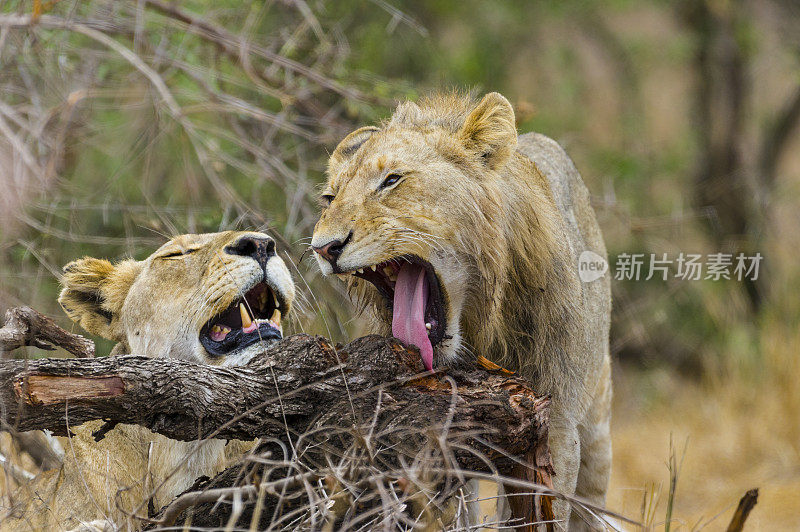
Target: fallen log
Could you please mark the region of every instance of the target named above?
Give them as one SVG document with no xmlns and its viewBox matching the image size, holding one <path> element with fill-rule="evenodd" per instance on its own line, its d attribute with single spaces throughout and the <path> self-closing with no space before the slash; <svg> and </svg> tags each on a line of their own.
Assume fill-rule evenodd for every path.
<svg viewBox="0 0 800 532">
<path fill-rule="evenodd" d="M 552 467 L 546 445 L 549 398 L 536 395 L 523 380 L 503 370 L 477 366 L 454 367 L 436 374 L 425 373 L 417 352 L 392 339 L 369 335 L 344 346 L 334 346 L 323 338 L 298 334 L 270 347 L 244 367 L 215 367 L 180 361 L 131 356 L 79 359 L 6 360 L 0 364 L 0 401 L 6 425 L 18 431 L 49 429 L 58 435 L 68 435 L 68 428 L 96 418 L 107 421 L 98 437 L 118 423 L 134 423 L 179 441 L 212 438 L 248 440 L 261 438 L 262 449 L 274 454 L 289 445 L 293 450 L 292 463 L 321 474 L 315 480 L 333 482 L 328 493 L 347 485 L 345 491 L 362 490 L 365 479 L 374 482 L 376 473 L 401 491 L 409 492 L 408 467 L 423 455 L 436 458 L 425 464 L 428 477 L 436 492 L 450 495 L 468 471 L 535 479 L 539 485 L 551 486 Z M 226 471 L 218 478 L 198 485 L 196 492 L 240 486 L 249 497 L 262 497 L 251 486 L 263 481 L 264 468 L 251 467 L 247 470 Z M 223 505 L 223 516 L 213 515 L 195 510 L 193 524 L 200 525 L 203 519 L 220 521 L 229 518 L 230 506 Z M 552 516 L 549 505 L 536 504 L 538 520 Z M 332 462 L 349 467 L 347 476 L 324 474 L 335 469 Z M 208 497 L 195 494 L 183 498 L 183 503 L 208 503 Z M 269 510 L 261 514 L 274 519 L 277 497 L 270 497 Z M 183 508 L 173 509 L 170 517 L 173 521 Z"/>
</svg>

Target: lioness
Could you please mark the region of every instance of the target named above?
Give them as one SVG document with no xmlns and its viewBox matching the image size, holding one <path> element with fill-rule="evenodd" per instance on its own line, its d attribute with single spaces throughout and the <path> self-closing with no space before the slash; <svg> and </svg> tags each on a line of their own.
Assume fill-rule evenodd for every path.
<svg viewBox="0 0 800 532">
<path fill-rule="evenodd" d="M 451 95 L 432 96 L 419 104 L 404 102 L 382 127 L 361 127 L 342 140 L 330 157 L 322 211 L 311 242 L 323 274 L 337 274 L 347 282 L 355 299 L 371 310 L 375 332 L 390 334 L 417 347 L 427 369 L 479 353 L 520 373 L 553 398 L 549 442 L 556 472 L 555 487 L 564 494 L 580 496 L 595 504 L 603 504 L 610 472 L 611 452 L 609 429 L 611 389 L 609 352 L 610 286 L 608 278 L 581 284 L 578 275 L 578 257 L 586 249 L 605 257 L 606 251 L 585 186 L 571 160 L 555 141 L 538 134 L 517 135 L 512 105 L 498 93 L 488 94 L 478 103 L 467 97 Z M 557 500 L 554 511 L 565 527 L 571 506 Z M 571 526 L 584 527 L 573 511 Z"/>
<path fill-rule="evenodd" d="M 243 365 L 266 346 L 282 338 L 281 317 L 288 314 L 296 292 L 289 271 L 275 251 L 275 242 L 267 235 L 254 232 L 224 232 L 215 234 L 183 235 L 170 240 L 144 261 L 125 260 L 116 264 L 96 258 L 84 258 L 65 265 L 59 301 L 68 316 L 89 332 L 118 342 L 112 354 L 129 354 L 168 359 L 176 358 L 214 365 Z M 3 522 L 3 528 L 61 530 L 88 524 L 87 528 L 138 528 L 142 523 L 134 516 L 147 516 L 149 510 L 157 510 L 193 484 L 201 475 L 213 475 L 225 466 L 225 441 L 183 442 L 171 440 L 135 425 L 118 425 L 97 443 L 91 435 L 103 422 L 90 422 L 74 429 L 75 437 L 62 439 L 65 453 L 63 468 L 43 473 L 32 485 L 26 486 L 12 499 L 19 504 Z"/>
</svg>

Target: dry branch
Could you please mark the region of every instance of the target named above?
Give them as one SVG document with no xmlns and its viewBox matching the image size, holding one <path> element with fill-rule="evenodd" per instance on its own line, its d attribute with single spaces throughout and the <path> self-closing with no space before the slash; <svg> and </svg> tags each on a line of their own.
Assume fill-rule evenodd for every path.
<svg viewBox="0 0 800 532">
<path fill-rule="evenodd" d="M 164 15 L 175 19 L 187 25 L 187 30 L 195 33 L 202 38 L 219 46 L 224 53 L 235 61 L 245 62 L 245 67 L 248 71 L 252 71 L 247 58 L 248 53 L 254 53 L 281 67 L 303 76 L 325 88 L 335 92 L 344 97 L 365 101 L 379 101 L 375 97 L 365 94 L 351 87 L 344 87 L 309 67 L 265 48 L 254 46 L 220 26 L 213 25 L 202 18 L 168 3 L 157 0 L 148 0 L 145 4 Z M 264 72 L 252 72 L 271 85 L 276 84 L 276 80 L 269 78 Z"/>
<path fill-rule="evenodd" d="M 106 419 L 108 428 L 117 423 L 135 423 L 174 439 L 185 440 L 211 438 L 289 441 L 310 472 L 330 467 L 330 455 L 353 446 L 355 440 L 368 456 L 368 463 L 401 470 L 404 458 L 411 462 L 427 446 L 446 448 L 445 477 L 458 477 L 458 471 L 479 471 L 515 477 L 549 486 L 552 469 L 546 445 L 549 398 L 538 396 L 522 380 L 502 370 L 483 367 L 448 368 L 444 374 L 425 374 L 418 354 L 392 339 L 370 336 L 336 348 L 323 338 L 296 334 L 271 347 L 244 367 L 206 366 L 183 361 L 131 356 L 120 356 L 81 360 L 74 359 L 10 360 L 0 365 L 0 399 L 7 424 L 20 431 L 46 428 L 64 436 L 69 427 L 94 419 Z M 203 489 L 241 486 L 241 473 L 234 470 Z M 537 503 L 538 515 L 550 514 L 548 506 Z M 195 494 L 189 500 L 208 501 L 208 497 Z"/>
<path fill-rule="evenodd" d="M 210 437 L 233 439 L 282 436 L 284 416 L 292 429 L 306 430 L 314 418 L 334 416 L 349 423 L 368 421 L 375 415 L 371 407 L 378 395 L 382 395 L 383 411 L 388 412 L 403 404 L 393 417 L 407 426 L 425 427 L 431 419 L 451 419 L 451 424 L 488 425 L 497 433 L 491 437 L 510 454 L 525 454 L 545 429 L 548 398 L 537 397 L 521 379 L 476 368 L 448 370 L 452 383 L 435 376 L 422 376 L 418 355 L 392 340 L 374 336 L 363 338 L 337 350 L 321 337 L 296 335 L 270 348 L 244 368 L 205 366 L 183 361 L 131 356 L 104 357 L 89 360 L 61 359 L 5 361 L 0 369 L 1 397 L 7 421 L 21 431 L 47 428 L 59 435 L 66 435 L 65 403 L 68 407 L 69 424 L 74 425 L 100 418 L 119 423 L 135 423 L 174 439 L 189 440 Z M 348 391 L 354 403 L 351 411 L 331 412 L 326 408 L 348 397 Z"/>
<path fill-rule="evenodd" d="M 47 350 L 53 350 L 54 346 L 61 347 L 75 356 L 81 358 L 89 358 L 94 357 L 95 347 L 92 341 L 80 335 L 70 333 L 60 327 L 50 318 L 29 307 L 10 308 L 5 315 L 5 324 L 0 330 L 0 354 L 4 356 L 9 352 L 23 346 L 32 346 Z"/>
</svg>

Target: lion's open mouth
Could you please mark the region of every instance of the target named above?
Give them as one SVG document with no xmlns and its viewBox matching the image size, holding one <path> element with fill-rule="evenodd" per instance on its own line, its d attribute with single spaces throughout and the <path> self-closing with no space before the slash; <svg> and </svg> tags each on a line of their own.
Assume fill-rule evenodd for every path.
<svg viewBox="0 0 800 532">
<path fill-rule="evenodd" d="M 286 307 L 281 304 L 276 293 L 264 282 L 258 284 L 230 306 L 207 322 L 201 329 L 199 338 L 202 345 L 211 356 L 227 356 L 257 342 L 267 340 L 278 340 L 282 339 L 281 318 L 281 309 Z"/>
<path fill-rule="evenodd" d="M 445 336 L 446 320 L 445 303 L 438 278 L 431 264 L 416 256 L 402 256 L 382 263 L 348 272 L 372 283 L 385 299 L 392 312 L 392 332 L 394 336 L 409 345 L 415 345 L 419 348 L 425 367 L 430 370 L 433 362 L 433 347 L 442 341 Z"/>
</svg>

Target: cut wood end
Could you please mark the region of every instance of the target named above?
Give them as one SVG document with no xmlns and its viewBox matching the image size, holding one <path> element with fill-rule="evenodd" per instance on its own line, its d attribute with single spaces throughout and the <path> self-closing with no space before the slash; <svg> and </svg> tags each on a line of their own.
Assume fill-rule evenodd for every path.
<svg viewBox="0 0 800 532">
<path fill-rule="evenodd" d="M 29 405 L 44 406 L 68 401 L 93 399 L 123 395 L 125 391 L 124 380 L 118 376 L 79 377 L 65 376 L 39 375 L 28 375 L 15 379 L 14 386 L 16 397 L 21 398 Z"/>
</svg>

